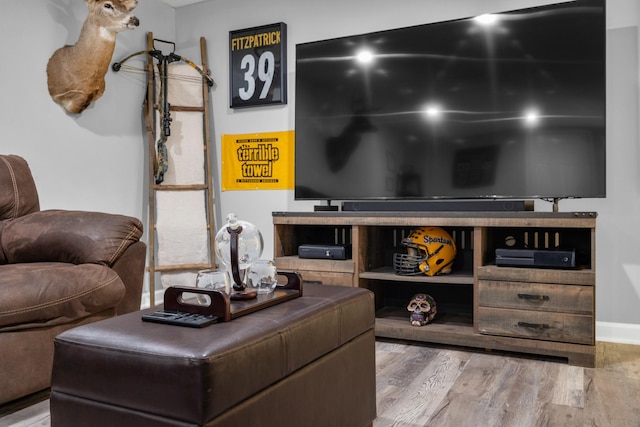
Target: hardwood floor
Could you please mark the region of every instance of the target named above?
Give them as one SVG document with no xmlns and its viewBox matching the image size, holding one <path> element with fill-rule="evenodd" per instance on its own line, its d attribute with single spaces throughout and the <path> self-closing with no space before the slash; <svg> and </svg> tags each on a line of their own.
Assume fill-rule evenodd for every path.
<svg viewBox="0 0 640 427">
<path fill-rule="evenodd" d="M 640 427 L 640 346 L 597 342 L 597 365 L 595 369 L 570 366 L 561 361 L 526 357 L 510 354 L 480 352 L 467 349 L 434 347 L 421 344 L 392 341 L 378 341 L 376 345 L 377 371 L 377 416 L 373 427 L 431 427 L 498 426 L 502 427 L 559 426 Z M 0 408 L 0 426 L 24 427 L 36 426 L 43 427 L 50 426 L 47 393 L 42 393 L 22 402 Z"/>
<path fill-rule="evenodd" d="M 374 427 L 463 426 L 563 426 L 640 427 L 640 346 L 598 342 L 597 368 L 593 369 L 577 367 L 549 360 L 538 360 L 528 357 L 433 347 L 416 344 L 378 341 L 376 349 L 378 418 L 374 421 Z"/>
<path fill-rule="evenodd" d="M 41 392 L 12 403 L 0 406 L 0 427 L 49 427 L 50 425 L 48 392 Z"/>
</svg>

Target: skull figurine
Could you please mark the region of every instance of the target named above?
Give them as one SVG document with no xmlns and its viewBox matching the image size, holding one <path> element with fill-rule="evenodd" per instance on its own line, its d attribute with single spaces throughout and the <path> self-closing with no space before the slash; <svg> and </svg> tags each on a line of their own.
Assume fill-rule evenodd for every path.
<svg viewBox="0 0 640 427">
<path fill-rule="evenodd" d="M 411 312 L 410 319 L 411 326 L 423 326 L 433 320 L 437 312 L 435 300 L 428 294 L 415 294 L 406 309 Z"/>
</svg>

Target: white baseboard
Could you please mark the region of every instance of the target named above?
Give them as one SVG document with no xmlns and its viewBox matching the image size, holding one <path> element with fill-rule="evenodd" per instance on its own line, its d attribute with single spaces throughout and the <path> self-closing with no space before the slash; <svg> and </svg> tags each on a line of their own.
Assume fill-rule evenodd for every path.
<svg viewBox="0 0 640 427">
<path fill-rule="evenodd" d="M 596 340 L 626 344 L 631 344 L 640 345 L 640 324 L 631 324 L 608 322 L 596 322 Z"/>
</svg>

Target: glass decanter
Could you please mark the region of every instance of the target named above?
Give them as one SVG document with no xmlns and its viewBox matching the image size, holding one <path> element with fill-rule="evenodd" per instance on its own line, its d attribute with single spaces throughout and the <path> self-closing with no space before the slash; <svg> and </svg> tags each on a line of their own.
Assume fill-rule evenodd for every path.
<svg viewBox="0 0 640 427">
<path fill-rule="evenodd" d="M 229 213 L 226 218 L 227 222 L 224 226 L 220 228 L 215 237 L 215 253 L 217 257 L 225 266 L 230 273 L 232 278 L 232 291 L 230 295 L 232 299 L 249 299 L 257 296 L 257 292 L 252 289 L 247 289 L 245 278 L 247 270 L 253 262 L 259 259 L 262 254 L 264 244 L 262 235 L 257 227 L 249 222 L 238 219 L 234 213 Z"/>
</svg>

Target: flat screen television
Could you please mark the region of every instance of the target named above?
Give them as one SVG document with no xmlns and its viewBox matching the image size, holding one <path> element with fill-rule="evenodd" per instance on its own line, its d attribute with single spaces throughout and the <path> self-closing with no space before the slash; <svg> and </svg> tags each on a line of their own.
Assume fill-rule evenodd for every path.
<svg viewBox="0 0 640 427">
<path fill-rule="evenodd" d="M 605 198 L 605 0 L 579 0 L 563 3 L 300 44 L 296 45 L 295 100 L 295 200 L 383 200 L 585 198 Z"/>
</svg>

